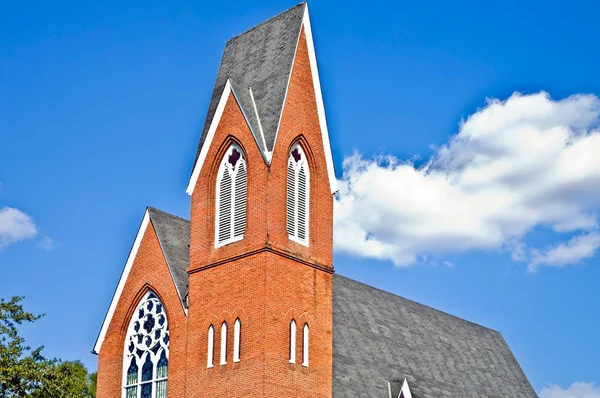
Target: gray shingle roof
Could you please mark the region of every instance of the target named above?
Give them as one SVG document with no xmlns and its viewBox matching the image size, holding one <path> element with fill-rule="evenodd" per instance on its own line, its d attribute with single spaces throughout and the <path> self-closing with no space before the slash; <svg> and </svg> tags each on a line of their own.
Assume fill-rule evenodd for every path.
<svg viewBox="0 0 600 398">
<path fill-rule="evenodd" d="M 234 94 L 259 147 L 263 153 L 272 152 L 287 89 L 291 70 L 301 28 L 306 3 L 301 3 L 284 12 L 229 40 L 226 45 L 219 69 L 201 136 L 194 163 L 196 163 L 205 140 L 221 96 L 228 78 L 231 82 Z M 250 88 L 256 105 L 255 110 L 250 93 Z M 260 131 L 259 120 L 264 134 L 264 141 Z"/>
<path fill-rule="evenodd" d="M 174 280 L 179 295 L 185 308 L 187 308 L 188 280 L 187 269 L 189 265 L 189 252 L 190 232 L 189 221 L 154 208 L 148 207 L 149 216 L 156 233 L 167 263 Z"/>
<path fill-rule="evenodd" d="M 333 397 L 371 397 L 383 398 L 389 396 L 387 382 L 391 380 L 393 397 L 397 398 L 403 379 L 407 378 L 413 398 L 468 397 L 536 398 L 536 394 L 500 333 L 403 298 L 335 274 L 333 280 Z"/>
<path fill-rule="evenodd" d="M 403 380 L 407 379 L 414 398 L 468 397 L 513 398 L 536 398 L 536 394 L 500 333 L 334 273 L 333 280 L 333 397 L 388 398 L 388 380 L 394 398 L 398 396 Z M 188 291 L 189 237 L 189 221 L 153 208 L 148 208 L 151 220 L 183 303 L 187 307 L 185 298 Z"/>
</svg>

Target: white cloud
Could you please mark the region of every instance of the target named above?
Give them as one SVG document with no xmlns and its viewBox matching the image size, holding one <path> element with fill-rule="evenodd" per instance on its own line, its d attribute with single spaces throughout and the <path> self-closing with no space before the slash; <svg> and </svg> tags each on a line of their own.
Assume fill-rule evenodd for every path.
<svg viewBox="0 0 600 398">
<path fill-rule="evenodd" d="M 28 238 L 31 238 L 37 235 L 37 228 L 30 216 L 17 209 L 9 207 L 0 208 L 0 250 L 9 245 Z"/>
<path fill-rule="evenodd" d="M 551 385 L 541 390 L 540 394 L 540 398 L 600 398 L 600 387 L 596 386 L 595 383 L 574 382 L 568 389 L 563 389 L 556 385 Z"/>
<path fill-rule="evenodd" d="M 529 264 L 529 270 L 533 271 L 541 265 L 556 267 L 563 267 L 567 265 L 573 264 L 587 258 L 593 257 L 598 247 L 600 247 L 600 236 L 596 233 L 591 233 L 574 237 L 570 241 L 562 243 L 550 248 L 541 254 L 537 249 L 533 251 L 531 260 Z"/>
<path fill-rule="evenodd" d="M 600 101 L 595 95 L 577 95 L 558 101 L 552 100 L 546 92 L 529 95 L 514 94 L 506 100 L 488 100 L 485 106 L 460 124 L 458 133 L 421 167 L 388 155 L 366 160 L 358 153 L 345 159 L 339 195 L 335 203 L 335 249 L 361 256 L 389 260 L 400 266 L 409 265 L 426 255 L 484 249 L 511 251 L 513 259 L 529 262 L 534 266 L 565 266 L 592 255 L 599 244 L 596 232 L 597 219 L 594 212 L 600 203 L 600 109 Z M 560 237 L 566 232 L 582 235 L 543 253 L 524 246 L 523 238 L 536 227 L 546 227 Z"/>
<path fill-rule="evenodd" d="M 54 250 L 57 246 L 57 245 L 56 241 L 52 238 L 46 235 L 44 235 L 41 239 L 38 244 L 38 248 L 39 247 L 47 251 Z"/>
</svg>

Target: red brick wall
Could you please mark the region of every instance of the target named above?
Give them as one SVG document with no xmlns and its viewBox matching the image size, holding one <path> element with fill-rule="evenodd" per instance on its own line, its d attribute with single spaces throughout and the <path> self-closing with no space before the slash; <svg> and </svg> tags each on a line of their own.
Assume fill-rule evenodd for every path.
<svg viewBox="0 0 600 398">
<path fill-rule="evenodd" d="M 157 236 L 150 222 L 140 245 L 139 249 L 108 329 L 98 357 L 98 375 L 97 398 L 120 398 L 122 393 L 123 357 L 125 335 L 133 312 L 146 292 L 150 288 L 159 296 L 167 313 L 170 335 L 168 380 L 169 378 L 169 397 L 185 397 L 185 390 L 186 370 L 185 366 L 186 350 L 187 320 L 179 297 L 165 260 Z"/>
<path fill-rule="evenodd" d="M 154 230 L 150 225 L 146 232 L 99 354 L 98 379 L 98 398 L 121 397 L 124 339 L 130 315 L 149 286 L 158 294 L 166 308 L 171 331 L 168 394 L 170 398 L 215 396 L 282 397 L 331 397 L 332 355 L 332 248 L 333 204 L 323 147 L 305 37 L 302 31 L 271 165 L 267 167 L 233 95 L 229 97 L 191 199 L 191 224 L 189 298 L 189 312 L 186 318 Z M 248 168 L 247 221 L 244 240 L 214 249 L 216 171 L 223 155 L 233 140 L 243 149 Z M 286 172 L 289 149 L 299 140 L 308 158 L 310 167 L 310 247 L 289 241 L 286 230 Z M 233 363 L 234 321 L 239 317 L 242 323 L 241 362 Z M 228 364 L 220 367 L 220 334 L 222 321 L 228 322 Z M 310 326 L 310 359 L 308 368 L 302 366 L 302 330 L 305 322 Z M 210 323 L 215 327 L 214 368 L 207 369 L 207 333 Z M 289 322 L 296 319 L 296 364 L 289 364 Z"/>
<path fill-rule="evenodd" d="M 305 36 L 302 31 L 271 165 L 267 166 L 232 94 L 229 98 L 191 198 L 190 292 L 187 395 L 191 397 L 239 395 L 261 397 L 299 396 L 304 397 L 331 397 L 332 351 L 331 329 L 332 325 L 332 250 L 333 204 L 319 123 Z M 214 249 L 216 170 L 232 138 L 244 149 L 248 167 L 247 224 L 244 240 Z M 310 169 L 310 247 L 289 241 L 286 230 L 286 175 L 289 150 L 299 139 L 309 159 Z M 233 326 L 237 316 L 242 322 L 241 362 L 233 364 Z M 228 323 L 228 364 L 219 366 L 221 324 L 224 320 Z M 302 366 L 302 328 L 306 321 L 310 328 L 310 361 L 308 369 Z M 297 323 L 296 365 L 289 364 L 289 322 L 294 317 Z M 207 334 L 210 323 L 215 327 L 214 368 L 207 369 Z"/>
</svg>

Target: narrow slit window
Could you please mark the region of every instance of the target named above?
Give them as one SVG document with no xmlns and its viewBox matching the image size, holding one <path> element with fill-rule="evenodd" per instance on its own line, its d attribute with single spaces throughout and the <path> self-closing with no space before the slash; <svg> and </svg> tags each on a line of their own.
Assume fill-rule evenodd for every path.
<svg viewBox="0 0 600 398">
<path fill-rule="evenodd" d="M 246 215 L 247 175 L 247 166 L 241 149 L 236 145 L 231 145 L 225 154 L 219 167 L 216 186 L 215 233 L 215 246 L 218 247 L 243 239 L 246 226 Z"/>
<path fill-rule="evenodd" d="M 234 329 L 234 362 L 240 362 L 240 354 L 241 324 L 239 318 L 235 320 Z"/>
<path fill-rule="evenodd" d="M 225 365 L 227 362 L 227 323 L 225 322 L 224 321 L 221 327 L 221 337 L 220 356 L 220 365 Z"/>
<path fill-rule="evenodd" d="M 214 365 L 213 366 L 214 350 L 214 328 L 212 324 L 208 329 L 207 353 L 207 367 L 211 369 Z"/>
<path fill-rule="evenodd" d="M 294 320 L 293 319 L 290 323 L 289 332 L 289 362 L 291 363 L 295 363 L 296 361 L 296 324 Z"/>
<path fill-rule="evenodd" d="M 288 233 L 289 239 L 308 246 L 309 230 L 309 204 L 310 178 L 309 169 L 305 154 L 300 145 L 296 144 L 292 149 L 288 158 L 287 171 L 287 190 L 286 213 L 286 229 Z"/>
<path fill-rule="evenodd" d="M 302 364 L 303 366 L 308 367 L 309 361 L 309 329 L 308 324 L 304 324 L 303 331 L 303 347 Z"/>
</svg>

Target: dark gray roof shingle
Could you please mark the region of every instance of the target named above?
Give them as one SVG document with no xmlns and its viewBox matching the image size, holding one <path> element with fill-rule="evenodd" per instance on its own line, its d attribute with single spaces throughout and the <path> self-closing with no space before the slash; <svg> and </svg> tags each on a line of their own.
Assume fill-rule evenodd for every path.
<svg viewBox="0 0 600 398">
<path fill-rule="evenodd" d="M 536 394 L 500 333 L 423 305 L 335 274 L 333 280 L 333 397 L 361 397 L 385 398 L 389 396 L 388 385 L 390 381 L 393 398 L 398 396 L 403 380 L 407 379 L 414 398 L 466 397 L 515 398 L 536 398 Z M 187 307 L 185 299 L 188 291 L 189 239 L 189 221 L 153 208 L 147 208 L 182 302 Z"/>
<path fill-rule="evenodd" d="M 333 397 L 389 397 L 388 380 L 392 383 L 393 397 L 397 398 L 403 379 L 407 378 L 413 398 L 468 397 L 489 397 L 536 398 L 536 394 L 500 333 L 431 308 L 335 274 L 333 280 Z"/>
<path fill-rule="evenodd" d="M 306 3 L 301 3 L 282 13 L 229 40 L 226 45 L 211 98 L 194 163 L 195 164 L 205 141 L 222 93 L 229 78 L 231 82 L 234 94 L 259 147 L 263 153 L 272 152 L 287 89 L 293 61 L 301 28 Z M 255 110 L 250 93 L 251 88 L 256 106 Z M 264 142 L 260 132 L 259 120 L 264 134 Z"/>
<path fill-rule="evenodd" d="M 156 233 L 167 263 L 174 280 L 180 298 L 185 308 L 187 308 L 188 280 L 187 269 L 189 265 L 189 252 L 190 232 L 189 221 L 154 208 L 148 207 L 149 216 Z"/>
</svg>

